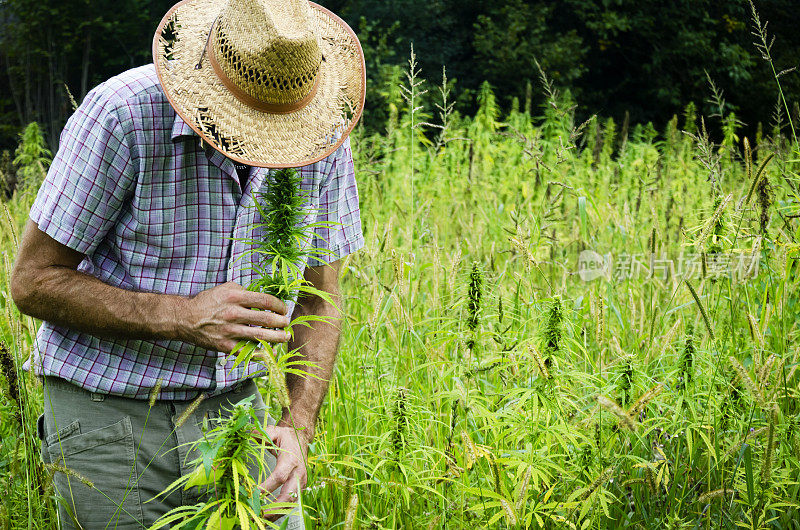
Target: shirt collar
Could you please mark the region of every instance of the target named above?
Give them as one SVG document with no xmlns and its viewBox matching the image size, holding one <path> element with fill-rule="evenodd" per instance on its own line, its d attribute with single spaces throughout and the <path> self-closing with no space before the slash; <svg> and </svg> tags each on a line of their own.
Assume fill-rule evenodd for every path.
<svg viewBox="0 0 800 530">
<path fill-rule="evenodd" d="M 209 145 L 203 142 L 209 160 L 225 172 L 232 178 L 237 178 L 233 162 L 221 153 L 214 149 Z M 171 140 L 174 141 L 179 138 L 188 136 L 199 138 L 199 135 L 176 113 L 174 118 L 171 136 Z M 254 175 L 260 175 L 268 170 L 256 166 Z"/>
<path fill-rule="evenodd" d="M 182 136 L 198 136 L 196 132 L 176 113 L 172 129 L 171 138 L 173 141 Z"/>
<path fill-rule="evenodd" d="M 173 123 L 171 138 L 173 142 L 182 137 L 193 137 L 199 139 L 208 159 L 230 177 L 235 179 L 235 169 L 232 161 L 206 143 L 201 140 L 199 135 L 176 113 Z"/>
</svg>

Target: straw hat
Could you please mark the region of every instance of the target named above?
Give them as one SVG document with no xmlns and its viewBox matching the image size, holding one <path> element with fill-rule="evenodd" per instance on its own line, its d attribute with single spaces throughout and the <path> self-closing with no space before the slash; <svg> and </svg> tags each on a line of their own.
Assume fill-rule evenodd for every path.
<svg viewBox="0 0 800 530">
<path fill-rule="evenodd" d="M 249 165 L 274 168 L 304 166 L 322 159 L 338 148 L 358 121 L 364 106 L 366 83 L 363 51 L 355 34 L 345 22 L 328 10 L 306 0 L 184 0 L 173 7 L 163 18 L 155 34 L 153 45 L 154 62 L 160 82 L 171 104 L 183 120 L 207 142 L 230 159 Z"/>
</svg>

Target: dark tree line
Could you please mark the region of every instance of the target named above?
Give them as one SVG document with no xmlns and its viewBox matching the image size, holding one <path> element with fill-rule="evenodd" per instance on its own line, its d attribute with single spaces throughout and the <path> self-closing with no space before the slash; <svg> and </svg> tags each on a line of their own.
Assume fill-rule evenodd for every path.
<svg viewBox="0 0 800 530">
<path fill-rule="evenodd" d="M 0 148 L 12 148 L 22 127 L 30 121 L 39 121 L 51 146 L 56 147 L 59 132 L 73 110 L 70 95 L 79 102 L 89 89 L 111 76 L 151 60 L 150 46 L 155 25 L 173 2 L 165 0 L 0 0 Z"/>
<path fill-rule="evenodd" d="M 660 126 L 692 101 L 708 114 L 713 113 L 706 72 L 724 92 L 728 107 L 752 130 L 759 122 L 770 123 L 778 95 L 771 71 L 755 47 L 750 5 L 747 0 L 578 0 L 539 1 L 511 0 L 484 1 L 478 0 L 322 0 L 328 6 L 341 13 L 351 24 L 362 29 L 370 48 L 388 48 L 394 55 L 385 54 L 373 64 L 374 76 L 387 59 L 400 64 L 407 56 L 410 42 L 414 42 L 424 74 L 430 80 L 437 81 L 442 64 L 446 64 L 449 77 L 456 79 L 457 91 L 464 95 L 461 107 L 469 112 L 474 104 L 474 94 L 482 81 L 488 80 L 506 108 L 514 97 L 524 99 L 527 82 L 537 83 L 536 59 L 561 88 L 569 88 L 584 117 L 594 113 L 620 119 L 628 112 L 633 122 L 653 121 Z M 800 34 L 797 30 L 797 2 L 792 0 L 755 0 L 761 19 L 769 22 L 768 30 L 776 39 L 772 50 L 778 71 L 800 65 Z M 800 99 L 800 73 L 783 77 L 784 88 L 793 103 Z"/>
<path fill-rule="evenodd" d="M 393 66 L 405 64 L 412 41 L 425 77 L 434 84 L 440 79 L 443 63 L 455 85 L 460 111 L 474 111 L 474 97 L 482 81 L 489 80 L 503 105 L 509 107 L 514 98 L 524 99 L 527 84 L 538 82 L 537 60 L 561 88 L 570 90 L 584 116 L 591 113 L 620 118 L 627 112 L 633 122 L 653 121 L 660 125 L 690 102 L 705 106 L 710 93 L 705 72 L 723 89 L 729 106 L 748 127 L 771 121 L 777 95 L 770 71 L 753 45 L 749 3 L 745 0 L 562 0 L 556 1 L 480 0 L 320 0 L 356 28 L 366 50 L 370 87 L 366 124 L 380 131 L 387 112 L 385 92 L 397 73 Z M 89 88 L 112 75 L 149 61 L 152 31 L 172 2 L 161 0 L 0 0 L 0 148 L 11 148 L 21 127 L 30 120 L 40 121 L 52 147 L 72 107 L 65 86 L 79 101 Z M 778 71 L 798 65 L 800 58 L 800 35 L 797 31 L 796 1 L 790 0 L 759 0 L 756 6 L 776 40 L 772 50 Z M 800 94 L 800 75 L 790 74 L 782 79 L 789 99 L 796 102 Z"/>
</svg>

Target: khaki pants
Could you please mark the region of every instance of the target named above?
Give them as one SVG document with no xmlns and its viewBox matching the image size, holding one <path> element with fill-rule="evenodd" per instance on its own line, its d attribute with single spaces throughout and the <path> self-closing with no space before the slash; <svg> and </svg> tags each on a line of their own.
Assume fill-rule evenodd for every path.
<svg viewBox="0 0 800 530">
<path fill-rule="evenodd" d="M 56 472 L 54 478 L 57 495 L 64 500 L 58 505 L 62 528 L 75 528 L 72 513 L 84 530 L 149 528 L 158 518 L 175 507 L 195 504 L 200 500 L 198 492 L 181 488 L 164 497 L 157 495 L 178 478 L 192 471 L 188 464 L 199 455 L 190 450 L 190 444 L 201 438 L 203 421 L 224 415 L 223 410 L 251 395 L 255 397 L 252 403 L 262 421 L 266 409 L 254 382 L 248 381 L 221 395 L 205 399 L 180 427 L 176 427 L 176 420 L 191 406 L 191 401 L 158 401 L 151 409 L 147 401 L 91 393 L 60 378 L 46 377 L 44 381 L 44 413 L 40 421 L 40 437 L 42 441 L 42 456 L 45 462 L 64 465 L 81 476 Z M 287 529 L 304 529 L 302 516 L 290 515 Z M 268 454 L 267 466 L 271 469 L 275 466 L 274 457 Z M 93 487 L 86 485 L 82 479 L 88 479 Z"/>
</svg>

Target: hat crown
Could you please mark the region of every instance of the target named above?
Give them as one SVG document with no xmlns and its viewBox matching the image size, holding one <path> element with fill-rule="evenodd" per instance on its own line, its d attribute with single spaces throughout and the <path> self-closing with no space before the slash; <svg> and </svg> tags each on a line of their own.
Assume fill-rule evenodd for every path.
<svg viewBox="0 0 800 530">
<path fill-rule="evenodd" d="M 321 52 L 313 26 L 308 0 L 229 0 L 216 22 L 212 42 L 214 55 L 225 76 L 242 91 L 261 102 L 277 105 L 292 104 L 308 96 L 314 87 L 322 58 Z"/>
</svg>

